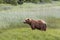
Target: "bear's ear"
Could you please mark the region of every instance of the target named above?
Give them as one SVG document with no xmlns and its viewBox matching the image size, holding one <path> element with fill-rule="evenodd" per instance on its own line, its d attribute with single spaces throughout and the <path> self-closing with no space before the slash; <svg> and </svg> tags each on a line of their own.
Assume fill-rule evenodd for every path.
<svg viewBox="0 0 60 40">
<path fill-rule="evenodd" d="M 32 19 L 26 18 L 26 20 L 30 20 Z"/>
<path fill-rule="evenodd" d="M 29 20 L 31 19 L 26 19 Z"/>
<path fill-rule="evenodd" d="M 24 19 L 27 20 L 29 20 L 29 18 Z"/>
<path fill-rule="evenodd" d="M 30 21 L 32 20 L 30 19 L 26 19 Z"/>
</svg>

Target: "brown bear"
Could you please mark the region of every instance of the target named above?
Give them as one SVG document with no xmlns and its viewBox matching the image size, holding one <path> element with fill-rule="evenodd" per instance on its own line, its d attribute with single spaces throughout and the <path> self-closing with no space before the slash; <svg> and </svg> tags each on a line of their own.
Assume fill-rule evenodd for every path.
<svg viewBox="0 0 60 40">
<path fill-rule="evenodd" d="M 30 25 L 33 30 L 36 29 L 37 29 L 41 30 L 46 31 L 47 25 L 46 27 L 46 22 L 42 20 L 35 20 L 27 18 L 27 19 L 24 20 L 24 23 L 26 23 Z"/>
</svg>

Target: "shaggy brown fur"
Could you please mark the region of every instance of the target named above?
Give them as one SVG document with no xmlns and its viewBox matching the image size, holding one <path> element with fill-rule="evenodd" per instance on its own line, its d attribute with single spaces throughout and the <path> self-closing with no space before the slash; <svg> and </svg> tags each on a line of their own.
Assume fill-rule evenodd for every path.
<svg viewBox="0 0 60 40">
<path fill-rule="evenodd" d="M 29 19 L 25 19 L 24 23 L 26 23 L 30 25 L 33 30 L 36 29 L 37 29 L 41 30 L 46 31 L 46 26 L 47 28 L 46 23 L 46 22 L 42 20 L 35 20 L 31 19 L 27 18 Z"/>
</svg>

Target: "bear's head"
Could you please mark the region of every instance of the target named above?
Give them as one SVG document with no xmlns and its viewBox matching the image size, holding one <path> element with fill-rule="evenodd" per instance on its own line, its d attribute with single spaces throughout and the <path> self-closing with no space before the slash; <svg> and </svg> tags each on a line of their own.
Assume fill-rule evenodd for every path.
<svg viewBox="0 0 60 40">
<path fill-rule="evenodd" d="M 24 23 L 30 24 L 31 23 L 31 19 L 27 18 L 24 20 Z"/>
</svg>

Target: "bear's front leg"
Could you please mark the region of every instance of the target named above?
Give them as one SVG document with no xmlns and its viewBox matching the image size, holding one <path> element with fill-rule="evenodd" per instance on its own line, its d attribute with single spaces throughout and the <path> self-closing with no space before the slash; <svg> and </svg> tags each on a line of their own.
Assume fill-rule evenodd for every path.
<svg viewBox="0 0 60 40">
<path fill-rule="evenodd" d="M 35 29 L 35 25 L 33 24 L 31 24 L 32 31 L 33 30 Z"/>
</svg>

